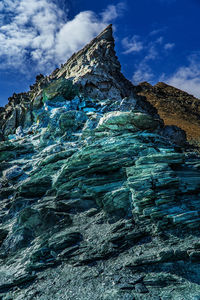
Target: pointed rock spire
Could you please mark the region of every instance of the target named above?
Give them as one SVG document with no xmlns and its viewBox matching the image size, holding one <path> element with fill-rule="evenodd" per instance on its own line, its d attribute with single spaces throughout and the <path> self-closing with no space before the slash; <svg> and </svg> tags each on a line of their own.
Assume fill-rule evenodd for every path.
<svg viewBox="0 0 200 300">
<path fill-rule="evenodd" d="M 72 55 L 72 56 L 57 73 L 56 76 L 59 77 L 63 75 L 63 74 L 68 77 L 69 77 L 71 73 L 75 73 L 76 69 L 80 69 L 79 68 L 82 61 L 85 65 L 81 65 L 82 69 L 88 65 L 92 67 L 96 68 L 98 64 L 98 62 L 104 62 L 104 60 L 109 60 L 114 59 L 119 68 L 121 68 L 120 64 L 117 57 L 114 49 L 115 45 L 113 35 L 112 24 L 111 24 L 107 27 L 96 37 L 82 49 Z M 84 74 L 83 70 L 82 71 Z"/>
<path fill-rule="evenodd" d="M 120 90 L 118 91 L 115 90 L 115 96 L 113 93 L 113 87 L 119 88 L 119 84 L 117 84 L 116 79 L 119 75 L 119 73 L 121 77 L 121 66 L 117 57 L 114 49 L 115 45 L 113 34 L 112 25 L 107 26 L 101 33 L 82 49 L 76 53 L 65 63 L 63 67 L 54 74 L 54 78 L 64 77 L 69 79 L 73 79 L 74 83 L 78 83 L 88 91 L 89 89 L 91 97 L 98 96 L 98 98 L 115 98 L 120 96 Z M 96 91 L 94 91 L 94 96 L 91 92 L 91 86 L 96 87 Z M 111 88 L 112 90 L 110 93 L 106 94 Z"/>
<path fill-rule="evenodd" d="M 127 97 L 133 99 L 129 105 L 129 109 L 137 109 L 145 111 L 153 115 L 157 114 L 156 110 L 146 101 L 145 97 L 138 96 L 135 92 L 135 88 L 131 82 L 125 78 L 121 71 L 121 66 L 115 51 L 115 43 L 113 33 L 112 24 L 110 24 L 95 38 L 82 49 L 73 55 L 61 68 L 51 74 L 51 78 L 55 79 L 60 77 L 64 77 L 68 79 L 72 79 L 74 83 L 80 84 L 80 89 L 89 96 L 95 99 L 104 99 L 117 100 L 120 102 L 122 99 Z"/>
<path fill-rule="evenodd" d="M 36 83 L 31 87 L 29 92 L 12 96 L 5 108 L 0 110 L 0 128 L 0 140 L 2 139 L 1 135 L 13 133 L 17 127 L 26 124 L 31 124 L 33 118 L 32 114 L 32 110 L 36 107 L 40 106 L 43 93 L 43 88 L 53 81 L 61 77 L 68 79 L 70 79 L 79 86 L 79 89 L 82 94 L 91 98 L 99 100 L 113 100 L 112 107 L 109 107 L 109 110 L 140 110 L 157 116 L 157 110 L 148 102 L 147 102 L 145 97 L 136 94 L 136 89 L 130 81 L 125 78 L 121 71 L 121 66 L 115 51 L 115 42 L 113 36 L 112 24 L 110 24 L 95 38 L 82 49 L 76 53 L 59 69 L 57 69 L 49 76 L 44 77 L 40 74 L 36 79 Z M 36 101 L 33 99 L 39 99 Z M 122 101 L 125 97 L 126 99 Z"/>
<path fill-rule="evenodd" d="M 54 78 L 64 77 L 68 79 L 72 79 L 74 83 L 78 83 L 84 91 L 91 97 L 102 99 L 121 99 L 130 96 L 133 92 L 134 86 L 121 74 L 121 66 L 115 51 L 115 42 L 113 36 L 112 24 L 110 24 L 96 37 L 82 49 L 76 53 L 59 69 L 49 77 Z"/>
<path fill-rule="evenodd" d="M 97 39 L 105 39 L 109 41 L 109 40 L 113 42 L 114 42 L 113 33 L 112 24 L 108 25 L 96 38 Z"/>
</svg>

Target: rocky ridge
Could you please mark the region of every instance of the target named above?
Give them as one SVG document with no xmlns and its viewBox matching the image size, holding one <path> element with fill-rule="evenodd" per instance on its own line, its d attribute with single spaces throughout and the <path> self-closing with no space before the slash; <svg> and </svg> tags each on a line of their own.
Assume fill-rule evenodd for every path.
<svg viewBox="0 0 200 300">
<path fill-rule="evenodd" d="M 181 299 L 194 300 L 200 298 L 200 248 L 199 237 L 200 215 L 200 167 L 199 158 L 195 152 L 185 151 L 185 137 L 180 129 L 178 145 L 173 137 L 169 135 L 156 111 L 143 97 L 135 96 L 135 88 L 120 74 L 120 67 L 114 51 L 114 44 L 111 25 L 82 50 L 73 56 L 61 69 L 54 72 L 48 77 L 39 76 L 36 83 L 28 94 L 17 95 L 2 113 L 4 117 L 3 140 L 0 144 L 0 287 L 0 298 L 4 300 L 13 299 L 80 299 L 84 300 L 93 299 L 123 300 L 142 299 Z M 6 117 L 11 106 L 19 110 L 25 106 L 25 102 L 30 104 L 19 124 L 10 125 L 13 111 Z M 110 82 L 111 87 L 105 84 L 102 88 L 102 82 Z M 117 63 L 112 70 L 113 60 Z"/>
<path fill-rule="evenodd" d="M 200 100 L 189 94 L 174 87 L 168 85 L 162 82 L 160 82 L 153 86 L 146 82 L 143 82 L 137 86 L 137 91 L 139 95 L 145 96 L 150 103 L 157 109 L 160 116 L 163 119 L 166 126 L 171 125 L 177 126 L 182 129 L 186 132 L 188 141 L 195 146 L 200 146 Z"/>
<path fill-rule="evenodd" d="M 57 80 L 57 88 L 61 87 L 66 78 L 74 84 L 83 96 L 90 97 L 97 100 L 111 99 L 109 100 L 113 102 L 113 110 L 115 110 L 114 102 L 118 102 L 127 97 L 127 103 L 136 109 L 146 111 L 156 116 L 157 112 L 147 101 L 145 97 L 136 95 L 134 91 L 134 87 L 131 82 L 126 79 L 121 72 L 121 66 L 116 55 L 114 48 L 114 39 L 112 33 L 112 25 L 109 25 L 104 31 L 81 50 L 75 54 L 63 65 L 48 76 L 45 77 L 41 74 L 36 77 L 36 81 L 34 85 L 30 86 L 30 91 L 26 93 L 16 94 L 9 98 L 9 101 L 5 108 L 0 108 L 0 116 L 1 138 L 15 132 L 16 128 L 20 126 L 25 127 L 30 126 L 34 120 L 34 110 L 43 106 L 43 95 L 45 87 Z M 56 102 L 62 102 L 68 98 L 66 93 L 63 98 L 62 92 L 59 98 L 53 100 Z M 101 107 L 105 113 L 107 108 L 107 106 Z"/>
</svg>

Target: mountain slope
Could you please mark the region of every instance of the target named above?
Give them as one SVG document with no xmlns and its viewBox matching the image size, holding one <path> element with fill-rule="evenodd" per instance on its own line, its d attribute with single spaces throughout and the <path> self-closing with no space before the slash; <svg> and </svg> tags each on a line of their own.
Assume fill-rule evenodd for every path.
<svg viewBox="0 0 200 300">
<path fill-rule="evenodd" d="M 187 133 L 187 138 L 191 144 L 198 145 L 200 144 L 200 100 L 189 94 L 185 92 L 161 82 L 152 87 L 149 83 L 143 82 L 138 87 L 138 94 L 145 96 L 150 103 L 157 109 L 159 114 L 164 121 L 165 125 L 175 125 L 183 129 Z"/>
<path fill-rule="evenodd" d="M 0 148 L 0 297 L 4 300 L 59 299 L 79 300 L 98 299 L 116 300 L 127 299 L 181 299 L 184 294 L 185 299 L 194 300 L 200 293 L 200 274 L 199 270 L 200 258 L 199 228 L 200 224 L 200 164 L 198 155 L 185 150 L 184 133 L 178 129 L 171 128 L 171 136 L 156 111 L 144 98 L 136 95 L 134 86 L 123 77 L 115 54 L 111 25 L 82 50 L 73 56 L 60 70 L 56 70 L 48 77 L 38 76 L 37 81 L 28 93 L 14 96 L 2 112 L 3 135 Z"/>
</svg>

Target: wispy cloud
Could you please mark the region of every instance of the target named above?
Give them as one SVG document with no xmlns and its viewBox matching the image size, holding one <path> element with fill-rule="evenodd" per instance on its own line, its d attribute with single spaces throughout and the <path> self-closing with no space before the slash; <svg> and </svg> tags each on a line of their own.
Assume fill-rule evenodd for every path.
<svg viewBox="0 0 200 300">
<path fill-rule="evenodd" d="M 122 16 L 124 12 L 126 9 L 126 4 L 124 2 L 120 2 L 115 5 L 110 5 L 100 14 L 102 18 L 103 22 L 110 22 L 114 20 L 120 16 Z"/>
<path fill-rule="evenodd" d="M 139 51 L 143 50 L 143 42 L 141 41 L 140 40 L 139 36 L 135 35 L 130 39 L 127 38 L 129 37 L 124 38 L 122 41 L 122 45 L 125 50 L 123 53 L 126 54 L 137 52 L 141 52 Z"/>
<path fill-rule="evenodd" d="M 149 64 L 149 61 L 151 61 L 155 60 L 158 56 L 159 55 L 157 50 L 156 47 L 156 42 L 154 43 L 152 42 L 148 44 L 148 49 L 146 52 L 146 53 L 139 63 L 135 65 L 135 69 L 136 69 L 133 75 L 132 80 L 134 84 L 137 84 L 142 81 L 148 81 L 154 78 L 153 72 Z"/>
<path fill-rule="evenodd" d="M 141 61 L 137 66 L 137 68 L 133 75 L 132 80 L 134 84 L 137 84 L 143 81 L 149 81 L 154 78 L 153 73 L 151 68 L 146 61 Z"/>
<path fill-rule="evenodd" d="M 166 50 L 170 50 L 174 48 L 175 47 L 175 43 L 166 43 L 164 46 L 165 51 Z"/>
<path fill-rule="evenodd" d="M 161 33 L 165 31 L 166 31 L 167 27 L 162 27 L 164 28 L 159 28 L 152 30 L 149 34 L 149 36 L 153 36 Z"/>
<path fill-rule="evenodd" d="M 161 47 L 163 42 L 163 38 L 162 36 L 152 41 L 150 41 L 144 40 L 142 46 L 143 44 L 143 49 L 142 47 L 143 52 L 143 56 L 141 60 L 135 66 L 135 71 L 133 75 L 132 80 L 134 84 L 137 84 L 142 81 L 148 81 L 153 79 L 154 77 L 153 72 L 150 66 L 149 62 L 152 61 L 153 61 L 159 58 L 160 47 Z"/>
<path fill-rule="evenodd" d="M 200 98 L 200 52 L 199 54 L 191 55 L 188 59 L 188 64 L 179 68 L 175 71 L 175 73 L 170 76 L 162 75 L 161 80 L 164 81 L 170 85 L 174 86 L 183 90 L 199 98 Z"/>
<path fill-rule="evenodd" d="M 26 73 L 30 66 L 41 72 L 48 72 L 61 63 L 65 62 L 67 58 L 100 32 L 109 22 L 114 20 L 122 14 L 125 7 L 121 1 L 115 5 L 109 5 L 99 16 L 91 11 L 84 11 L 75 16 L 73 20 L 68 19 L 67 11 L 64 11 L 59 8 L 55 1 L 51 0 L 4 0 L 0 4 L 0 69 L 14 68 Z"/>
<path fill-rule="evenodd" d="M 134 68 L 135 70 L 133 74 L 132 80 L 135 85 L 142 81 L 147 81 L 155 79 L 155 75 L 152 69 L 152 62 L 160 59 L 163 55 L 167 55 L 168 51 L 172 49 L 176 45 L 173 43 L 166 43 L 164 36 L 158 36 L 158 32 L 159 33 L 165 29 L 158 30 L 149 33 L 146 37 L 142 37 L 135 34 L 132 38 L 125 37 L 122 41 L 122 45 L 125 50 L 124 50 L 123 54 L 127 55 L 132 54 L 136 57 L 137 63 L 135 63 Z"/>
</svg>

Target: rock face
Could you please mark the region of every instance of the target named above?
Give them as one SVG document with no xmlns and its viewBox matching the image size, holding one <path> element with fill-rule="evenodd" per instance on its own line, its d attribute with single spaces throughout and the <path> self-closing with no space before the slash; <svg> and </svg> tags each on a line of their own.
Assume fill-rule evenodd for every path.
<svg viewBox="0 0 200 300">
<path fill-rule="evenodd" d="M 157 109 L 159 114 L 164 121 L 165 125 L 174 125 L 182 129 L 186 132 L 188 141 L 193 145 L 200 145 L 200 100 L 189 94 L 185 92 L 161 82 L 153 86 L 146 82 L 142 82 L 137 88 L 139 95 L 145 96 L 150 103 Z"/>
<path fill-rule="evenodd" d="M 76 54 L 61 68 L 45 79 L 40 75 L 28 95 L 32 95 L 26 108 L 24 120 L 13 127 L 10 134 L 6 134 L 13 111 L 6 115 L 13 104 L 13 109 L 22 107 L 24 99 L 14 104 L 13 99 L 2 113 L 4 117 L 3 129 L 4 139 L 0 144 L 0 299 L 59 299 L 79 300 L 98 299 L 116 300 L 127 299 L 175 299 L 198 299 L 200 292 L 200 245 L 199 241 L 200 213 L 200 168 L 199 157 L 196 153 L 185 151 L 184 136 L 179 140 L 173 136 L 175 132 L 180 136 L 180 131 L 169 126 L 164 127 L 163 122 L 145 98 L 135 96 L 134 87 L 120 74 L 120 66 L 114 52 L 114 43 L 110 26 L 81 51 Z M 103 80 L 111 85 L 111 88 L 101 88 Z M 110 55 L 110 62 L 106 53 Z"/>
<path fill-rule="evenodd" d="M 71 99 L 79 91 L 84 97 L 99 100 L 104 100 L 108 99 L 119 104 L 121 100 L 125 98 L 129 99 L 129 105 L 133 108 L 148 112 L 153 115 L 157 115 L 157 111 L 147 102 L 145 97 L 139 96 L 134 92 L 134 87 L 131 82 L 126 79 L 121 72 L 121 66 L 116 55 L 114 48 L 114 41 L 112 33 L 112 25 L 109 25 L 104 31 L 81 50 L 70 58 L 60 69 L 56 69 L 50 76 L 45 77 L 41 74 L 36 77 L 36 81 L 34 85 L 30 87 L 30 91 L 26 93 L 16 94 L 9 98 L 9 102 L 5 107 L 0 109 L 0 115 L 1 139 L 6 135 L 14 133 L 18 126 L 26 127 L 31 125 L 34 119 L 34 110 L 39 109 L 44 101 L 53 99 L 56 103 Z M 74 90 L 70 91 L 70 83 L 74 85 Z M 73 94 L 68 95 L 70 92 Z"/>
</svg>

